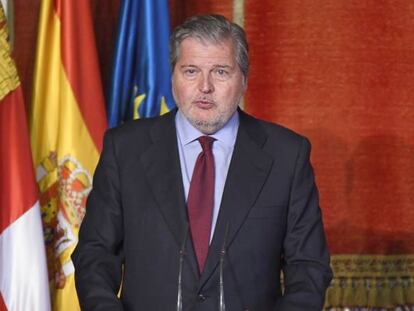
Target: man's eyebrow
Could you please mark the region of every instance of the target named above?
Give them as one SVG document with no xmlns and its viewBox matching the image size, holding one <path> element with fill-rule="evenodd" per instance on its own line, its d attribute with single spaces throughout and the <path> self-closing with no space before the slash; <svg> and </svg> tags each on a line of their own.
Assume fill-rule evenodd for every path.
<svg viewBox="0 0 414 311">
<path fill-rule="evenodd" d="M 233 66 L 227 65 L 217 64 L 212 66 L 214 67 L 212 68 L 217 69 L 217 68 L 224 69 L 232 69 L 235 67 Z"/>
<path fill-rule="evenodd" d="M 217 64 L 212 66 L 214 67 L 212 68 L 232 68 L 234 67 L 226 64 L 224 65 L 220 64 Z"/>
<path fill-rule="evenodd" d="M 197 66 L 192 64 L 184 64 L 179 67 L 181 68 L 192 67 L 197 68 Z"/>
<path fill-rule="evenodd" d="M 232 69 L 235 67 L 230 65 L 224 64 L 215 64 L 211 67 L 214 69 L 220 68 L 223 69 Z M 199 67 L 193 64 L 183 64 L 178 67 L 182 69 L 187 68 L 199 68 Z"/>
</svg>

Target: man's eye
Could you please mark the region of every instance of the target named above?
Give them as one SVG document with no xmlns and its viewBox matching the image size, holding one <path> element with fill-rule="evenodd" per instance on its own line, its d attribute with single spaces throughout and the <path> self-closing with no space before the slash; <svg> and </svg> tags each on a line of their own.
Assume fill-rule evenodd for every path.
<svg viewBox="0 0 414 311">
<path fill-rule="evenodd" d="M 194 69 L 187 69 L 183 72 L 187 75 L 192 75 L 196 74 L 196 70 Z"/>
<path fill-rule="evenodd" d="M 228 72 L 226 70 L 222 69 L 216 69 L 216 74 L 220 77 L 226 77 L 228 76 Z"/>
</svg>

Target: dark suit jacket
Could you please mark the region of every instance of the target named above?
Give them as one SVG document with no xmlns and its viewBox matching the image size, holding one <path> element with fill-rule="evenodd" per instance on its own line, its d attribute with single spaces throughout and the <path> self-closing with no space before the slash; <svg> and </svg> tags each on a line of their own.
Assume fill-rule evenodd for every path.
<svg viewBox="0 0 414 311">
<path fill-rule="evenodd" d="M 325 290 L 331 278 L 329 260 L 312 168 L 309 161 L 310 145 L 307 139 L 277 125 L 258 120 L 240 111 L 240 125 L 224 191 L 217 223 L 203 274 L 199 276 L 191 239 L 187 239 L 182 278 L 184 310 L 218 310 L 220 251 L 224 243 L 227 251 L 224 262 L 224 289 L 227 311 L 247 310 L 260 311 L 320 311 L 323 305 Z M 83 310 L 128 310 L 161 311 L 176 310 L 179 258 L 179 252 L 188 231 L 186 207 L 181 173 L 173 111 L 161 117 L 130 122 L 105 134 L 103 151 L 94 178 L 92 191 L 88 199 L 85 217 L 80 230 L 79 243 L 73 255 L 77 291 Z M 280 278 L 281 269 L 284 275 L 284 292 L 283 296 Z M 116 295 L 122 283 L 120 299 Z M 224 242 L 224 234 L 228 225 L 228 234 Z"/>
</svg>

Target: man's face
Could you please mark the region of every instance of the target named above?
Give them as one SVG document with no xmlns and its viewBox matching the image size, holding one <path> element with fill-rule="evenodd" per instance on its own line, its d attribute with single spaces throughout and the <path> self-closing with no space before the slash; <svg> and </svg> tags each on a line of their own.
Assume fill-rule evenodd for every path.
<svg viewBox="0 0 414 311">
<path fill-rule="evenodd" d="M 203 42 L 195 38 L 185 38 L 180 45 L 180 52 L 172 76 L 172 85 L 173 95 L 178 107 L 191 124 L 205 134 L 213 134 L 223 127 L 236 110 L 239 102 L 246 89 L 244 78 L 235 58 L 235 53 L 232 40 L 227 40 L 217 44 L 205 42 Z"/>
</svg>

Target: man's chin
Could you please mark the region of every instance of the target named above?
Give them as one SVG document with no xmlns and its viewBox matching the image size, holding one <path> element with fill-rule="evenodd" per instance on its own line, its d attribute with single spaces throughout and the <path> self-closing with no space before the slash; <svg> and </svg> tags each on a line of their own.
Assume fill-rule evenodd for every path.
<svg viewBox="0 0 414 311">
<path fill-rule="evenodd" d="M 199 120 L 201 119 L 196 120 L 192 119 L 193 120 L 189 120 L 191 124 L 201 132 L 204 134 L 209 135 L 216 133 L 219 130 L 224 126 L 224 123 L 220 120 L 213 120 L 215 121 L 207 120 Z"/>
</svg>

